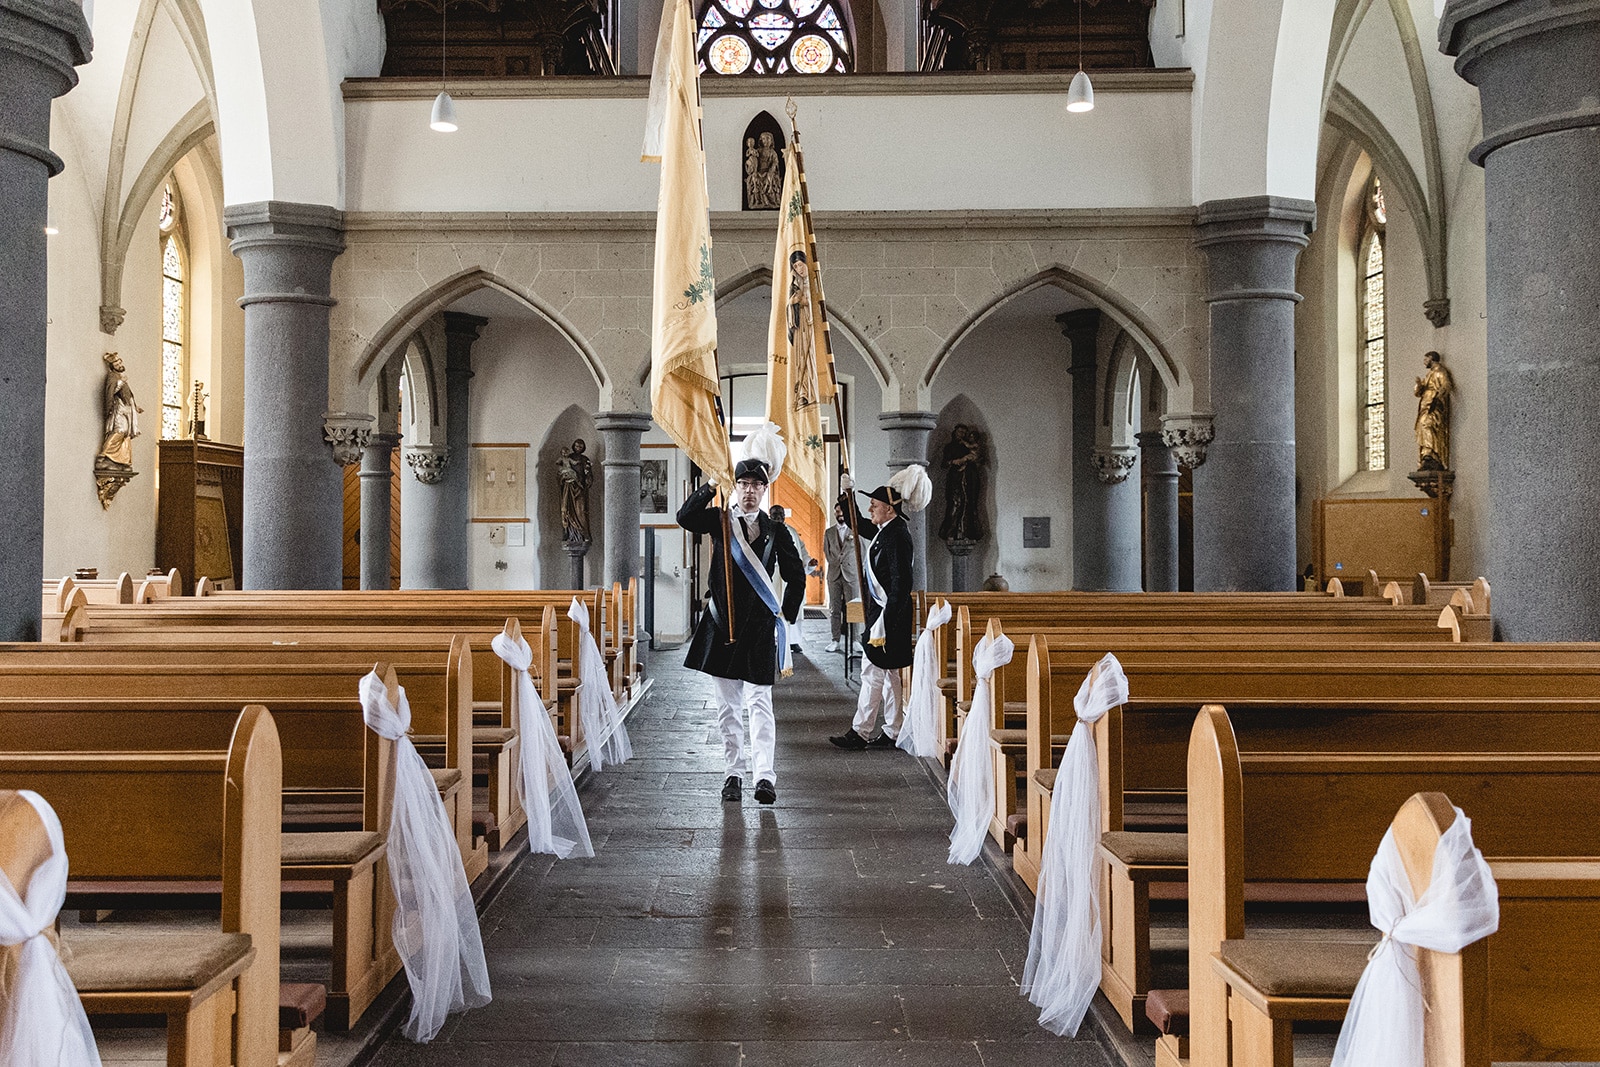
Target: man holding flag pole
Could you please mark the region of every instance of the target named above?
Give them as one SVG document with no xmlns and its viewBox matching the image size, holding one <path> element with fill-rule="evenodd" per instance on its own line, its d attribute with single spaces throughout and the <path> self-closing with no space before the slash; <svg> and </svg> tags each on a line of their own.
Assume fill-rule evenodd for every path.
<svg viewBox="0 0 1600 1067">
<path fill-rule="evenodd" d="M 720 408 L 714 280 L 693 18 L 689 0 L 667 0 L 658 41 L 649 101 L 643 159 L 662 162 L 653 284 L 651 398 L 653 419 L 709 480 L 680 507 L 676 520 L 687 530 L 712 537 L 711 602 L 695 630 L 686 665 L 713 676 L 726 764 L 722 800 L 739 802 L 746 759 L 746 716 L 749 721 L 748 760 L 760 804 L 775 803 L 775 727 L 771 691 L 777 669 L 789 674 L 785 619 L 797 619 L 804 592 L 805 572 L 790 538 L 776 536 L 760 506 L 768 486 L 781 470 L 785 446 L 770 426 L 746 441 L 747 458 L 734 470 Z M 772 584 L 775 567 L 792 591 L 780 604 Z M 714 491 L 722 490 L 724 505 L 712 507 Z"/>
</svg>

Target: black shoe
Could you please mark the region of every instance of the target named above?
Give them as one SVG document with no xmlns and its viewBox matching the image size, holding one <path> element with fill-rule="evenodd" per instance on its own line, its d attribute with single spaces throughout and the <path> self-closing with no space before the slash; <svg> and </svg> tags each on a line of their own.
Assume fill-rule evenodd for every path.
<svg viewBox="0 0 1600 1067">
<path fill-rule="evenodd" d="M 776 799 L 776 791 L 773 782 L 764 779 L 757 782 L 754 792 L 754 796 L 757 802 L 764 805 L 774 804 Z"/>
<path fill-rule="evenodd" d="M 792 643 L 790 647 L 792 652 L 798 653 L 802 651 L 802 646 L 796 643 Z"/>
<path fill-rule="evenodd" d="M 872 749 L 893 749 L 897 748 L 897 739 L 889 735 L 885 732 L 880 732 L 877 736 L 866 743 L 866 747 Z"/>
<path fill-rule="evenodd" d="M 738 803 L 741 799 L 742 780 L 738 777 L 729 775 L 726 779 L 721 791 L 721 799 L 726 802 Z"/>
<path fill-rule="evenodd" d="M 840 748 L 853 751 L 859 751 L 867 748 L 868 742 L 851 728 L 841 735 L 829 737 L 830 742 Z"/>
</svg>

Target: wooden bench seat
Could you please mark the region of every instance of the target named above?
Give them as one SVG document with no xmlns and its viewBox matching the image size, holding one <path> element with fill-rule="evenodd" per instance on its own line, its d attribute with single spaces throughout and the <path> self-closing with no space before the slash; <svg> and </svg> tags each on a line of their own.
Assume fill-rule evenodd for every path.
<svg viewBox="0 0 1600 1067">
<path fill-rule="evenodd" d="M 177 1067 L 271 1067 L 278 1061 L 279 866 L 281 764 L 272 716 L 261 706 L 250 706 L 240 714 L 226 750 L 33 752 L 10 743 L 0 755 L 0 778 L 10 787 L 38 791 L 59 815 L 73 872 L 100 879 L 201 878 L 222 882 L 221 920 L 216 930 L 175 931 L 128 928 L 70 931 L 62 953 L 86 1011 L 93 1015 L 160 1014 L 167 1018 L 168 1064 Z"/>
</svg>

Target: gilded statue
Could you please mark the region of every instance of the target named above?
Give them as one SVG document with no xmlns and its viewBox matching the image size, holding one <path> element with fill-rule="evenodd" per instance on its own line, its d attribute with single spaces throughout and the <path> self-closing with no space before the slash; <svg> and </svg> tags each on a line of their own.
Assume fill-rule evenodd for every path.
<svg viewBox="0 0 1600 1067">
<path fill-rule="evenodd" d="M 586 442 L 581 438 L 575 440 L 569 450 L 563 453 L 556 464 L 561 483 L 561 503 L 560 514 L 564 540 L 568 544 L 588 544 L 592 542 L 588 513 L 588 493 L 592 480 L 592 462 L 586 455 Z"/>
<path fill-rule="evenodd" d="M 941 538 L 948 541 L 978 541 L 984 537 L 982 506 L 982 444 L 979 432 L 968 424 L 957 424 L 943 452 L 943 463 L 945 470 L 945 511 L 939 532 Z"/>
<path fill-rule="evenodd" d="M 1444 367 L 1439 353 L 1431 351 L 1424 355 L 1425 374 L 1415 380 L 1414 394 L 1418 399 L 1415 428 L 1420 470 L 1448 470 L 1450 461 L 1449 447 L 1451 398 L 1454 388 L 1451 373 Z"/>
<path fill-rule="evenodd" d="M 127 380 L 125 367 L 117 353 L 108 353 L 103 357 L 107 367 L 103 390 L 104 431 L 102 444 L 96 459 L 96 468 L 111 467 L 132 469 L 132 438 L 139 436 L 138 416 L 144 410 L 137 406 L 131 386 Z"/>
</svg>

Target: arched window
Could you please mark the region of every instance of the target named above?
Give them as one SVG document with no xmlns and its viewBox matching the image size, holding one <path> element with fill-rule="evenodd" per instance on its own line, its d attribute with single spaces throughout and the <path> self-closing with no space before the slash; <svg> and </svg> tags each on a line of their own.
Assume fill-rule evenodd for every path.
<svg viewBox="0 0 1600 1067">
<path fill-rule="evenodd" d="M 701 71 L 719 75 L 848 73 L 853 71 L 853 30 L 841 0 L 707 0 L 702 10 L 697 41 Z"/>
<path fill-rule="evenodd" d="M 172 186 L 169 182 L 163 189 L 159 224 L 161 243 L 163 283 L 162 308 L 162 384 L 161 439 L 181 438 L 183 434 L 187 366 L 186 353 L 187 317 L 186 252 L 184 247 L 180 203 Z"/>
<path fill-rule="evenodd" d="M 1387 384 L 1385 252 L 1386 210 L 1381 182 L 1374 176 L 1367 192 L 1365 218 L 1358 254 L 1360 325 L 1360 344 L 1358 352 L 1358 382 L 1360 397 L 1360 465 L 1362 470 L 1382 470 L 1388 467 L 1386 406 Z"/>
</svg>

